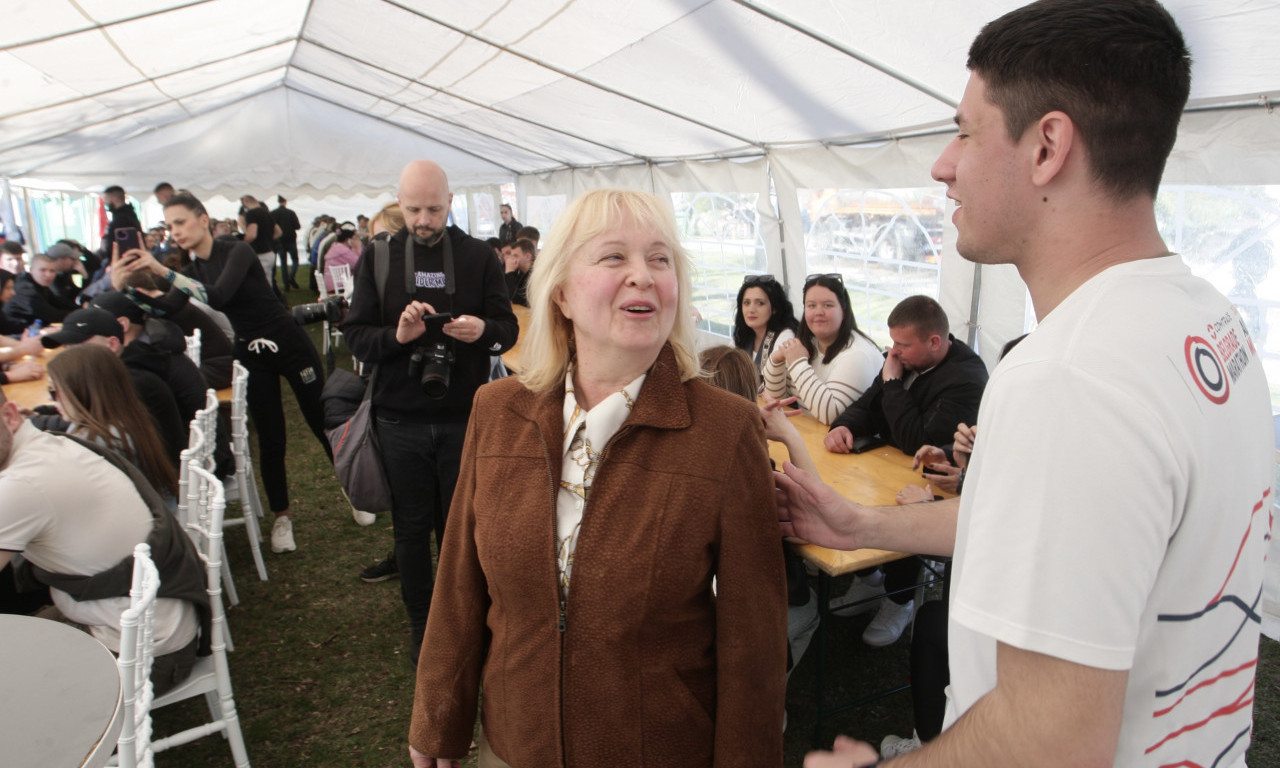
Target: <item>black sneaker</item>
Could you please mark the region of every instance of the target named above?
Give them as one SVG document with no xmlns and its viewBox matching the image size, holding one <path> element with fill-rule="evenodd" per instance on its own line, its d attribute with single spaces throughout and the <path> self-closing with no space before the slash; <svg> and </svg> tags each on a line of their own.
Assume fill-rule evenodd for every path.
<svg viewBox="0 0 1280 768">
<path fill-rule="evenodd" d="M 370 566 L 363 569 L 359 574 L 359 578 L 366 583 L 377 583 L 399 577 L 398 567 L 396 562 L 394 556 L 390 556 Z"/>
</svg>

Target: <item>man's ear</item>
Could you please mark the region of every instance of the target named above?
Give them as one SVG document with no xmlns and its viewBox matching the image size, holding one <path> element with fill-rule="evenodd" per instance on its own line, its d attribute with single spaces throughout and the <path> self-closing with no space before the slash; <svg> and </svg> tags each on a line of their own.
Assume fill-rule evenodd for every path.
<svg viewBox="0 0 1280 768">
<path fill-rule="evenodd" d="M 12 434 L 20 427 L 23 420 L 20 407 L 15 401 L 6 401 L 0 405 L 0 419 Z"/>
<path fill-rule="evenodd" d="M 1058 178 L 1075 148 L 1075 124 L 1066 113 L 1059 111 L 1052 111 L 1041 117 L 1028 131 L 1034 154 L 1032 165 L 1032 182 L 1037 186 L 1047 186 Z"/>
</svg>

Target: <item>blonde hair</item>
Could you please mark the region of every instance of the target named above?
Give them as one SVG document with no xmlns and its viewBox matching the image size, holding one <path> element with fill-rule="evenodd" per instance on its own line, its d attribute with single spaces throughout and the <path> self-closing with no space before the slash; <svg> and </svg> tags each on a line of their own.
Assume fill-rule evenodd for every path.
<svg viewBox="0 0 1280 768">
<path fill-rule="evenodd" d="M 394 234 L 404 227 L 405 223 L 399 202 L 391 202 L 384 206 L 374 215 L 369 224 L 369 231 L 373 235 L 375 227 L 379 227 L 384 231 Z"/>
<path fill-rule="evenodd" d="M 690 258 L 680 243 L 670 207 L 653 195 L 635 190 L 597 189 L 580 196 L 563 211 L 535 261 L 528 289 L 531 317 L 521 355 L 522 360 L 529 361 L 520 375 L 521 382 L 531 391 L 539 392 L 562 383 L 572 357 L 572 323 L 562 314 L 552 296 L 566 282 L 573 259 L 587 243 L 608 231 L 629 223 L 654 229 L 672 252 L 678 290 L 676 317 L 668 341 L 673 348 L 681 380 L 686 381 L 701 375 L 695 348 L 691 296 Z"/>
</svg>

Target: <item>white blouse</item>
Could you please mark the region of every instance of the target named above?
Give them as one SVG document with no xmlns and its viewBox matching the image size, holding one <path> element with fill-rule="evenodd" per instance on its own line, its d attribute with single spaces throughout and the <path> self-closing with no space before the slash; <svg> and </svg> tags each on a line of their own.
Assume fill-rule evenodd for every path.
<svg viewBox="0 0 1280 768">
<path fill-rule="evenodd" d="M 646 376 L 642 374 L 623 389 L 608 396 L 590 410 L 584 410 L 577 401 L 573 385 L 573 367 L 566 374 L 565 384 L 563 454 L 560 487 L 557 497 L 557 566 L 562 599 L 567 599 L 573 560 L 586 502 L 605 447 L 630 414 Z"/>
</svg>

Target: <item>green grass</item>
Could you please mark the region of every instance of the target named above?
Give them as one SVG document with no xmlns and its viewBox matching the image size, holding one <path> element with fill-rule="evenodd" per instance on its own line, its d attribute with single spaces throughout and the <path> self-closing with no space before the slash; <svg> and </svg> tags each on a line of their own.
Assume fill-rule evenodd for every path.
<svg viewBox="0 0 1280 768">
<path fill-rule="evenodd" d="M 323 452 L 303 422 L 291 394 L 286 394 L 289 480 L 298 552 L 280 555 L 264 552 L 271 581 L 258 582 L 244 534 L 235 528 L 228 531 L 228 552 L 242 603 L 227 612 L 237 649 L 229 656 L 237 706 L 252 763 L 260 768 L 308 765 L 340 768 L 408 766 L 406 738 L 413 697 L 413 677 L 407 661 L 408 628 L 396 581 L 367 585 L 357 578 L 358 570 L 385 555 L 392 543 L 388 514 L 366 529 L 355 525 Z M 885 649 L 868 648 L 858 638 L 870 617 L 831 620 L 826 683 L 829 705 L 902 684 L 908 675 L 907 638 Z M 1248 756 L 1250 766 L 1280 766 L 1280 643 L 1264 639 L 1258 672 L 1253 743 Z M 833 717 L 825 725 L 823 738 L 828 744 L 837 732 L 878 743 L 885 734 L 909 735 L 912 722 L 909 692 Z M 790 679 L 787 705 L 789 721 L 785 742 L 785 766 L 798 767 L 811 745 L 817 646 L 811 646 Z M 162 768 L 232 765 L 226 742 L 216 735 L 161 753 L 155 762 Z M 208 716 L 200 697 L 157 712 L 154 725 L 157 737 L 200 722 Z M 293 304 L 314 300 L 313 295 L 296 291 L 289 296 Z M 340 349 L 338 364 L 349 368 L 350 356 Z M 319 349 L 319 325 L 309 327 Z M 840 595 L 845 582 L 837 581 L 832 592 Z"/>
</svg>

